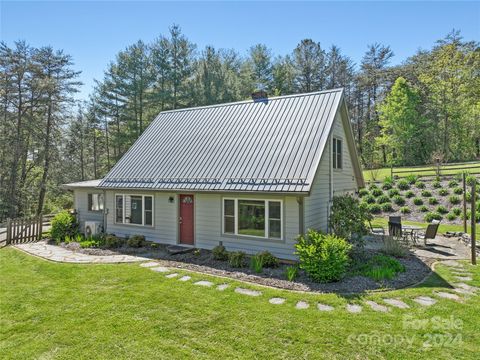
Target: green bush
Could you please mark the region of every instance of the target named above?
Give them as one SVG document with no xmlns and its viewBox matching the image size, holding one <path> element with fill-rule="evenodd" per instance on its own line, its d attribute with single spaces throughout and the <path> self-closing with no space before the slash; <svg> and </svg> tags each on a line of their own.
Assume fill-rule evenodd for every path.
<svg viewBox="0 0 480 360">
<path fill-rule="evenodd" d="M 251 256 L 250 267 L 255 273 L 261 273 L 263 270 L 263 266 L 264 266 L 262 257 L 258 255 L 256 255 L 252 257 Z"/>
<path fill-rule="evenodd" d="M 378 197 L 376 201 L 379 204 L 389 203 L 391 202 L 390 198 L 386 195 L 381 195 L 383 196 Z"/>
<path fill-rule="evenodd" d="M 83 240 L 83 241 L 79 243 L 81 248 L 87 248 L 98 247 L 98 242 L 94 240 Z"/>
<path fill-rule="evenodd" d="M 471 198 L 472 198 L 471 192 L 468 192 L 468 190 L 465 194 L 465 199 L 467 202 L 471 202 Z"/>
<path fill-rule="evenodd" d="M 376 200 L 374 196 L 372 195 L 366 195 L 363 199 L 363 201 L 367 203 L 367 204 L 371 204 L 376 202 Z"/>
<path fill-rule="evenodd" d="M 125 241 L 121 238 L 116 236 L 113 234 L 109 234 L 105 236 L 105 247 L 110 248 L 118 248 L 124 245 Z"/>
<path fill-rule="evenodd" d="M 431 196 L 428 200 L 429 204 L 432 205 L 436 205 L 438 204 L 438 200 L 436 198 L 432 197 Z"/>
<path fill-rule="evenodd" d="M 442 218 L 442 217 L 439 213 L 435 212 L 428 212 L 424 217 L 424 219 L 425 221 L 430 223 L 431 222 L 434 220 L 441 220 Z"/>
<path fill-rule="evenodd" d="M 416 197 L 413 199 L 413 203 L 418 206 L 423 205 L 423 199 L 419 197 Z"/>
<path fill-rule="evenodd" d="M 473 186 L 473 185 L 476 181 L 477 185 L 477 189 L 479 187 L 480 183 L 480 179 L 478 179 L 474 176 L 472 175 L 470 175 L 466 177 L 466 184 L 469 186 Z"/>
<path fill-rule="evenodd" d="M 423 205 L 419 207 L 419 211 L 422 212 L 428 212 L 429 210 L 427 206 Z"/>
<path fill-rule="evenodd" d="M 130 247 L 137 248 L 139 248 L 145 245 L 145 236 L 143 235 L 131 235 L 127 241 L 127 245 Z"/>
<path fill-rule="evenodd" d="M 229 254 L 226 249 L 223 245 L 216 245 L 212 250 L 212 255 L 214 260 L 224 261 L 228 260 L 229 256 Z"/>
<path fill-rule="evenodd" d="M 415 186 L 419 189 L 424 189 L 425 187 L 425 183 L 421 181 L 417 181 L 415 184 Z"/>
<path fill-rule="evenodd" d="M 393 208 L 391 203 L 389 202 L 387 203 L 385 203 L 381 204 L 381 210 L 384 212 L 389 212 L 393 211 Z"/>
<path fill-rule="evenodd" d="M 442 186 L 440 181 L 438 180 L 436 180 L 432 182 L 433 189 L 434 188 L 441 188 Z"/>
<path fill-rule="evenodd" d="M 407 198 L 411 198 L 415 196 L 415 193 L 413 191 L 409 190 L 410 191 L 405 192 L 405 197 Z"/>
<path fill-rule="evenodd" d="M 449 195 L 449 193 L 448 189 L 444 188 L 442 190 L 441 188 L 438 192 L 439 195 L 441 196 L 445 196 Z"/>
<path fill-rule="evenodd" d="M 285 275 L 288 281 L 294 281 L 298 275 L 298 266 L 288 266 L 285 271 Z"/>
<path fill-rule="evenodd" d="M 397 195 L 393 197 L 393 201 L 396 205 L 401 206 L 403 206 L 405 204 L 405 200 L 402 196 L 398 195 Z"/>
<path fill-rule="evenodd" d="M 402 179 L 398 181 L 397 185 L 398 189 L 402 190 L 406 190 L 410 189 L 410 185 L 408 181 L 406 179 Z"/>
<path fill-rule="evenodd" d="M 463 194 L 463 189 L 461 187 L 457 187 L 453 189 L 454 194 L 460 195 Z"/>
<path fill-rule="evenodd" d="M 377 188 L 371 190 L 371 194 L 376 197 L 383 195 L 383 191 L 381 189 Z"/>
<path fill-rule="evenodd" d="M 370 194 L 368 190 L 364 188 L 362 188 L 361 190 L 360 188 L 358 195 L 359 193 L 359 197 L 363 197 Z"/>
<path fill-rule="evenodd" d="M 331 231 L 339 237 L 353 241 L 357 241 L 360 242 L 363 235 L 367 234 L 368 232 L 367 226 L 365 225 L 367 221 L 371 220 L 371 216 L 365 207 L 357 201 L 359 200 L 348 194 L 344 194 L 346 195 L 334 196 L 329 221 Z"/>
<path fill-rule="evenodd" d="M 417 182 L 418 178 L 416 175 L 411 174 L 405 177 L 405 178 L 410 185 L 415 184 Z"/>
<path fill-rule="evenodd" d="M 453 195 L 449 197 L 449 201 L 451 204 L 456 205 L 460 203 L 461 201 L 459 197 L 454 195 Z"/>
<path fill-rule="evenodd" d="M 431 192 L 427 190 L 423 190 L 421 193 L 422 196 L 425 197 L 431 197 L 432 195 L 432 193 Z"/>
<path fill-rule="evenodd" d="M 392 179 L 388 177 L 389 178 L 385 178 L 383 183 L 382 185 L 382 189 L 387 190 L 391 189 L 393 187 L 393 183 Z"/>
<path fill-rule="evenodd" d="M 330 234 L 326 235 L 309 229 L 306 236 L 299 236 L 295 248 L 300 261 L 300 266 L 314 281 L 325 282 L 337 281 L 341 279 L 345 273 L 350 260 L 349 253 L 352 247 L 347 241 L 334 235 Z"/>
<path fill-rule="evenodd" d="M 404 206 L 400 208 L 400 212 L 403 214 L 409 214 L 411 211 L 409 207 L 408 206 Z"/>
<path fill-rule="evenodd" d="M 239 268 L 244 267 L 246 255 L 246 253 L 242 251 L 237 251 L 233 252 L 230 252 L 229 255 L 229 265 L 235 268 Z"/>
<path fill-rule="evenodd" d="M 369 185 L 368 189 L 371 191 L 374 189 L 376 189 L 379 187 L 374 183 L 373 183 Z"/>
<path fill-rule="evenodd" d="M 388 191 L 388 195 L 391 197 L 393 197 L 400 194 L 399 190 L 397 189 L 391 189 Z"/>
<path fill-rule="evenodd" d="M 370 204 L 368 207 L 368 211 L 372 214 L 377 214 L 381 212 L 381 206 L 378 204 Z"/>
<path fill-rule="evenodd" d="M 463 178 L 463 173 L 465 172 L 461 171 L 457 173 L 456 173 L 454 177 L 454 178 L 457 182 L 461 182 Z"/>
<path fill-rule="evenodd" d="M 448 184 L 449 187 L 452 188 L 456 187 L 458 186 L 458 182 L 455 180 L 450 180 Z"/>
<path fill-rule="evenodd" d="M 446 214 L 448 213 L 448 209 L 444 206 L 443 205 L 439 205 L 436 209 L 436 211 L 440 214 Z"/>
<path fill-rule="evenodd" d="M 263 266 L 267 268 L 274 268 L 279 266 L 279 260 L 269 252 L 268 251 L 264 251 L 259 253 L 256 255 L 262 258 L 262 260 Z"/>
<path fill-rule="evenodd" d="M 446 215 L 447 220 L 452 221 L 456 219 L 457 217 L 458 216 L 453 213 L 451 212 Z"/>
<path fill-rule="evenodd" d="M 374 256 L 364 264 L 360 267 L 360 273 L 365 276 L 369 277 L 376 281 L 379 281 L 387 279 L 390 280 L 394 278 L 397 274 L 401 272 L 405 272 L 405 266 L 395 259 L 389 256 L 379 254 Z"/>
<path fill-rule="evenodd" d="M 455 207 L 451 209 L 451 212 L 457 216 L 459 216 L 462 212 L 462 210 L 460 208 L 456 207 Z"/>
<path fill-rule="evenodd" d="M 52 219 L 50 232 L 52 240 L 53 240 L 58 244 L 64 241 L 66 236 L 73 237 L 78 233 L 78 224 L 75 217 L 71 214 L 66 211 L 63 211 L 59 213 Z"/>
</svg>

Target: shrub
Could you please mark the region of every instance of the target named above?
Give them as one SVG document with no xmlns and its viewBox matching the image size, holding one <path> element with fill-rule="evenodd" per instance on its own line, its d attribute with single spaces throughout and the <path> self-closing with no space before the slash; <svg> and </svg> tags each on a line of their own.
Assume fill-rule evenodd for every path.
<svg viewBox="0 0 480 360">
<path fill-rule="evenodd" d="M 423 205 L 423 202 L 422 198 L 418 197 L 416 197 L 413 199 L 413 203 L 418 206 Z"/>
<path fill-rule="evenodd" d="M 127 240 L 127 244 L 129 247 L 138 248 L 139 248 L 145 245 L 145 236 L 141 235 L 133 235 Z"/>
<path fill-rule="evenodd" d="M 373 184 L 369 185 L 368 189 L 371 191 L 374 189 L 377 189 L 378 187 L 375 183 L 371 183 Z"/>
<path fill-rule="evenodd" d="M 471 210 L 467 210 L 466 217 L 465 214 L 462 213 L 461 216 L 462 221 L 464 219 L 465 219 L 469 220 L 471 217 Z"/>
<path fill-rule="evenodd" d="M 405 266 L 395 259 L 389 256 L 380 254 L 374 256 L 365 263 L 360 269 L 360 273 L 377 281 L 388 279 L 389 280 L 393 279 L 399 272 L 405 272 Z"/>
<path fill-rule="evenodd" d="M 360 188 L 358 195 L 359 193 L 359 197 L 363 197 L 370 194 L 368 190 L 364 188 L 362 188 L 361 190 Z"/>
<path fill-rule="evenodd" d="M 288 281 L 294 281 L 298 275 L 298 266 L 288 266 L 285 271 L 285 275 Z"/>
<path fill-rule="evenodd" d="M 438 204 L 438 200 L 436 198 L 432 197 L 431 196 L 428 200 L 428 201 L 430 205 L 434 205 Z"/>
<path fill-rule="evenodd" d="M 452 221 L 456 219 L 457 217 L 457 215 L 451 212 L 446 215 L 447 220 Z"/>
<path fill-rule="evenodd" d="M 403 214 L 407 214 L 411 212 L 410 208 L 408 206 L 404 206 L 400 208 L 400 212 Z"/>
<path fill-rule="evenodd" d="M 366 195 L 363 199 L 363 201 L 367 203 L 368 204 L 376 203 L 375 202 L 376 200 L 374 196 L 372 195 Z"/>
<path fill-rule="evenodd" d="M 122 238 L 118 237 L 113 234 L 109 234 L 105 236 L 105 247 L 110 248 L 116 248 L 120 247 L 124 244 L 124 240 Z"/>
<path fill-rule="evenodd" d="M 390 198 L 386 195 L 381 195 L 383 196 L 378 197 L 376 202 L 379 204 L 389 203 L 391 202 Z"/>
<path fill-rule="evenodd" d="M 410 190 L 406 192 L 405 195 L 406 198 L 411 198 L 415 196 L 415 193 L 412 191 Z"/>
<path fill-rule="evenodd" d="M 461 201 L 459 197 L 454 195 L 453 195 L 449 197 L 449 202 L 454 205 L 459 204 Z"/>
<path fill-rule="evenodd" d="M 305 236 L 300 236 L 295 247 L 300 260 L 300 266 L 314 281 L 323 282 L 328 282 L 340 280 L 344 275 L 349 262 L 349 253 L 352 247 L 347 241 L 334 235 L 330 234 L 325 235 L 310 229 Z"/>
<path fill-rule="evenodd" d="M 448 189 L 444 188 L 442 190 L 441 188 L 438 192 L 439 195 L 442 196 L 447 196 L 449 193 Z"/>
<path fill-rule="evenodd" d="M 264 251 L 257 254 L 257 255 L 262 258 L 263 264 L 264 267 L 269 268 L 274 268 L 279 266 L 279 260 L 269 252 L 268 251 Z"/>
<path fill-rule="evenodd" d="M 63 211 L 59 213 L 52 219 L 50 232 L 52 240 L 53 240 L 58 244 L 64 241 L 66 236 L 73 237 L 77 234 L 78 230 L 78 224 L 75 217 L 71 214 L 66 211 Z"/>
<path fill-rule="evenodd" d="M 471 192 L 468 192 L 468 190 L 465 194 L 465 200 L 468 202 L 472 201 L 471 200 Z"/>
<path fill-rule="evenodd" d="M 381 206 L 378 204 L 370 204 L 368 207 L 368 211 L 372 214 L 377 214 L 381 212 Z"/>
<path fill-rule="evenodd" d="M 393 186 L 393 180 L 389 177 L 387 178 L 385 178 L 382 186 L 382 189 L 387 190 L 391 189 Z"/>
<path fill-rule="evenodd" d="M 457 216 L 459 216 L 462 212 L 462 210 L 460 208 L 456 207 L 455 207 L 451 209 L 451 212 Z"/>
<path fill-rule="evenodd" d="M 255 273 L 261 273 L 263 270 L 263 259 L 261 256 L 257 255 L 256 255 L 252 257 L 251 256 L 250 267 Z"/>
<path fill-rule="evenodd" d="M 461 172 L 456 173 L 454 177 L 454 178 L 457 182 L 461 182 L 463 178 L 463 171 L 459 171 Z"/>
<path fill-rule="evenodd" d="M 433 189 L 434 188 L 441 188 L 441 186 L 442 186 L 440 181 L 438 180 L 436 180 L 432 182 Z"/>
<path fill-rule="evenodd" d="M 398 181 L 397 185 L 398 189 L 402 190 L 406 190 L 410 189 L 410 185 L 408 181 L 406 179 L 402 179 Z"/>
<path fill-rule="evenodd" d="M 422 196 L 425 197 L 430 197 L 432 196 L 431 192 L 427 190 L 423 190 L 421 193 Z"/>
<path fill-rule="evenodd" d="M 86 248 L 97 247 L 98 245 L 97 241 L 93 240 L 83 240 L 83 241 L 79 243 L 81 248 Z"/>
<path fill-rule="evenodd" d="M 406 256 L 408 252 L 408 248 L 405 242 L 399 237 L 389 236 L 385 236 L 383 246 L 381 251 L 386 254 L 392 256 L 398 257 L 402 257 Z"/>
<path fill-rule="evenodd" d="M 463 189 L 460 187 L 455 187 L 453 190 L 454 194 L 460 195 L 463 194 Z"/>
<path fill-rule="evenodd" d="M 393 208 L 390 202 L 386 203 L 381 204 L 381 210 L 384 212 L 389 212 L 393 211 Z"/>
<path fill-rule="evenodd" d="M 388 195 L 391 197 L 393 197 L 400 194 L 401 193 L 397 190 L 399 189 L 391 189 L 388 191 Z"/>
<path fill-rule="evenodd" d="M 236 268 L 240 268 L 244 266 L 245 261 L 246 253 L 242 251 L 237 251 L 229 253 L 229 265 Z"/>
<path fill-rule="evenodd" d="M 381 189 L 377 188 L 371 190 L 371 194 L 376 197 L 383 195 L 383 191 Z"/>
<path fill-rule="evenodd" d="M 428 212 L 429 210 L 427 206 L 423 205 L 419 207 L 419 211 L 424 212 Z"/>
<path fill-rule="evenodd" d="M 441 220 L 442 218 L 442 217 L 439 213 L 435 212 L 428 212 L 424 217 L 424 219 L 425 221 L 430 223 L 431 222 L 434 220 Z"/>
<path fill-rule="evenodd" d="M 401 206 L 403 206 L 405 204 L 405 200 L 402 196 L 398 195 L 397 195 L 393 197 L 393 202 L 398 205 Z"/>
<path fill-rule="evenodd" d="M 425 183 L 421 181 L 417 181 L 415 184 L 415 186 L 419 189 L 424 189 L 425 187 Z"/>
<path fill-rule="evenodd" d="M 448 182 L 448 186 L 451 188 L 453 188 L 458 186 L 458 182 L 455 180 L 451 180 Z"/>
<path fill-rule="evenodd" d="M 348 194 L 338 196 L 334 196 L 329 221 L 330 228 L 334 234 L 342 238 L 354 241 L 360 241 L 363 235 L 367 234 L 368 230 L 365 224 L 367 221 L 371 220 L 371 216 L 365 207 L 357 201 L 359 200 Z"/>
<path fill-rule="evenodd" d="M 417 181 L 418 177 L 415 175 L 411 174 L 407 176 L 405 177 L 407 178 L 405 178 L 409 184 L 415 184 Z"/>
<path fill-rule="evenodd" d="M 475 177 L 476 176 L 470 175 L 466 177 L 466 184 L 469 186 L 473 186 L 473 185 L 476 181 L 477 185 L 477 189 L 479 184 L 480 186 L 480 180 Z"/>
<path fill-rule="evenodd" d="M 224 261 L 228 259 L 229 258 L 229 254 L 226 249 L 223 245 L 216 245 L 212 250 L 212 255 L 214 260 Z"/>
<path fill-rule="evenodd" d="M 439 214 L 446 214 L 448 213 L 448 209 L 445 206 L 441 205 L 437 207 L 436 210 Z"/>
</svg>

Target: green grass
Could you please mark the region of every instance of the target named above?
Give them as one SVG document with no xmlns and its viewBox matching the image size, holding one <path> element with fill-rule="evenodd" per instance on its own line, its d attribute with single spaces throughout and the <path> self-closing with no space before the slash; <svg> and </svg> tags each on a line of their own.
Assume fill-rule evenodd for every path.
<svg viewBox="0 0 480 360">
<path fill-rule="evenodd" d="M 453 232 L 463 232 L 463 225 L 449 224 L 442 224 L 441 222 L 439 227 L 438 232 L 443 234 L 448 231 Z M 388 229 L 388 218 L 380 217 L 375 217 L 372 221 L 372 226 L 377 227 L 383 227 L 384 229 Z M 425 222 L 420 222 L 404 220 L 402 218 L 402 224 L 407 225 L 411 225 L 420 226 L 426 229 L 428 224 Z M 477 223 L 476 227 L 476 231 L 477 237 L 480 236 L 480 224 Z M 471 231 L 471 223 L 468 219 L 467 226 L 467 231 L 470 235 Z"/>
<path fill-rule="evenodd" d="M 405 177 L 411 174 L 415 175 L 424 176 L 432 176 L 436 175 L 436 168 L 430 165 L 419 167 L 395 167 L 393 171 L 405 171 L 405 173 L 397 174 L 400 177 Z M 441 175 L 455 175 L 464 169 L 473 168 L 471 172 L 480 172 L 480 162 L 471 162 L 464 164 L 450 164 L 442 167 L 441 171 Z M 384 178 L 391 175 L 391 170 L 390 167 L 388 167 L 375 170 L 364 170 L 363 173 L 365 181 L 369 181 L 373 180 L 378 181 L 383 181 Z M 417 171 L 422 170 L 422 173 Z M 429 170 L 424 172 L 423 170 Z"/>
<path fill-rule="evenodd" d="M 313 295 L 251 286 L 233 281 L 191 273 L 193 280 L 209 279 L 217 284 L 227 281 L 233 286 L 223 292 L 170 279 L 135 264 L 88 265 L 53 263 L 29 256 L 11 248 L 0 249 L 0 348 L 2 359 L 205 359 L 236 358 L 252 359 L 317 358 L 340 359 L 353 358 L 424 359 L 475 358 L 480 350 L 478 339 L 478 313 L 480 309 L 480 296 L 473 297 L 463 304 L 441 298 L 432 308 L 423 308 L 410 300 L 417 295 L 431 295 L 434 290 L 444 286 L 450 277 L 448 270 L 442 267 L 422 285 L 414 288 L 347 298 L 331 294 Z M 359 302 L 367 298 L 379 302 L 382 297 L 400 297 L 412 306 L 409 311 L 392 308 L 389 313 L 377 313 L 365 306 L 363 313 L 351 315 L 343 309 L 347 302 Z M 408 328 L 413 320 L 451 319 L 451 315 L 461 325 L 460 329 Z M 432 333 L 447 337 L 452 333 L 461 335 L 461 344 L 425 348 L 423 344 Z M 361 341 L 361 334 L 399 337 L 408 335 L 412 340 L 411 346 L 399 341 L 393 343 L 387 341 L 376 344 Z M 239 285 L 262 290 L 262 296 L 253 298 L 234 293 L 233 288 Z M 334 312 L 319 312 L 315 306 L 316 301 L 335 306 Z M 312 306 L 306 310 L 295 310 L 294 305 L 297 300 L 307 300 Z M 286 304 L 274 306 L 268 303 L 268 297 L 286 297 Z M 480 269 L 471 267 L 476 279 L 472 284 L 480 287 Z"/>
</svg>

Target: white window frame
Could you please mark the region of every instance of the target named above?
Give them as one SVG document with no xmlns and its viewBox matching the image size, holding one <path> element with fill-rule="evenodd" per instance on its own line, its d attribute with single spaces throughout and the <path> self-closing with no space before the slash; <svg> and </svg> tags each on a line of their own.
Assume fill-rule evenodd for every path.
<svg viewBox="0 0 480 360">
<path fill-rule="evenodd" d="M 96 213 L 100 213 L 104 211 L 105 205 L 105 200 L 104 195 L 103 193 L 93 192 L 89 192 L 87 195 L 87 203 L 88 211 L 91 212 Z M 92 206 L 93 204 L 94 195 L 97 195 L 98 206 L 99 204 L 100 205 L 99 199 L 102 198 L 102 207 L 100 210 L 100 206 L 99 206 L 99 210 L 92 210 L 90 207 L 90 202 L 89 198 L 91 195 L 92 199 Z"/>
<path fill-rule="evenodd" d="M 120 225 L 136 226 L 145 227 L 154 227 L 155 223 L 154 217 L 155 207 L 154 205 L 155 199 L 154 195 L 133 194 L 127 193 L 119 193 L 115 194 L 114 201 L 114 223 Z M 125 197 L 127 196 L 133 196 L 142 197 L 142 224 L 126 223 L 125 220 L 126 206 Z M 150 225 L 145 224 L 145 197 L 151 197 L 152 201 L 152 224 Z M 117 196 L 122 196 L 122 222 L 117 222 Z"/>
<path fill-rule="evenodd" d="M 283 200 L 281 199 L 250 198 L 244 198 L 222 197 L 222 234 L 226 236 L 237 236 L 260 239 L 266 239 L 274 241 L 283 241 L 284 232 L 283 227 L 284 227 L 283 208 Z M 238 200 L 257 201 L 261 201 L 265 202 L 265 236 L 261 237 L 262 236 L 247 235 L 238 233 Z M 270 220 L 269 215 L 269 202 L 280 202 L 280 238 L 269 237 L 269 224 Z M 225 200 L 234 200 L 234 233 L 225 233 Z"/>
<path fill-rule="evenodd" d="M 332 142 L 332 166 L 334 170 L 338 170 L 339 171 L 343 170 L 343 139 L 339 137 L 333 137 Z M 338 142 L 340 142 L 341 146 L 341 151 L 339 154 L 337 151 L 338 146 Z M 340 154 L 340 165 L 339 167 L 338 156 Z"/>
</svg>

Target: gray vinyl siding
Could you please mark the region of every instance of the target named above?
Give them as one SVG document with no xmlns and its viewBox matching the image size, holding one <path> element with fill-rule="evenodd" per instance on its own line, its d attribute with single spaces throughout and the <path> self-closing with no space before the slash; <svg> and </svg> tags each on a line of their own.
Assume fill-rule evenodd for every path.
<svg viewBox="0 0 480 360">
<path fill-rule="evenodd" d="M 103 193 L 103 190 L 93 189 L 74 189 L 74 207 L 77 213 L 77 218 L 80 224 L 80 231 L 83 232 L 85 223 L 85 221 L 97 221 L 103 224 L 103 213 L 96 211 L 93 212 L 88 210 L 88 193 L 97 193 L 99 194 Z"/>
<path fill-rule="evenodd" d="M 328 229 L 328 221 L 330 182 L 330 168 L 332 173 L 332 187 L 333 195 L 338 195 L 349 192 L 355 192 L 358 188 L 355 176 L 350 152 L 347 144 L 347 140 L 340 112 L 337 112 L 330 136 L 328 142 L 329 146 L 325 149 L 318 167 L 314 181 L 311 188 L 310 196 L 305 197 L 305 204 L 304 208 L 305 214 L 305 230 L 310 228 L 325 231 Z M 333 137 L 338 138 L 342 140 L 342 169 L 332 169 L 332 147 Z"/>
</svg>

